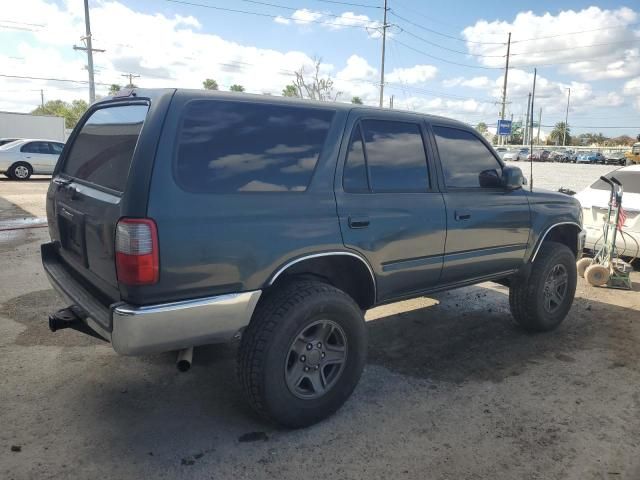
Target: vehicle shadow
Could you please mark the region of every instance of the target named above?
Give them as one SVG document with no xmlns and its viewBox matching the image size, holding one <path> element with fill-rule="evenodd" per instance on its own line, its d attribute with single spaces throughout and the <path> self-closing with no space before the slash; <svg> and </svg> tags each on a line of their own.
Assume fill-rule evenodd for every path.
<svg viewBox="0 0 640 480">
<path fill-rule="evenodd" d="M 639 320 L 639 311 L 578 297 L 567 320 L 554 332 L 533 335 L 524 333 L 510 321 L 505 289 L 477 286 L 439 295 L 439 305 L 376 319 L 367 323 L 370 345 L 369 360 L 359 387 L 343 410 L 315 429 L 323 434 L 339 435 L 350 428 L 348 422 L 341 422 L 340 418 L 376 404 L 394 411 L 406 411 L 417 407 L 409 400 L 404 404 L 385 405 L 389 400 L 380 386 L 388 375 L 397 374 L 421 380 L 415 388 L 424 388 L 425 384 L 436 389 L 455 388 L 463 384 L 475 382 L 499 383 L 510 377 L 521 375 L 541 362 L 575 363 L 578 352 L 598 348 L 609 348 L 610 364 L 602 369 L 622 367 L 638 369 L 640 353 L 634 342 L 633 319 Z M 117 445 L 124 455 L 164 455 L 174 458 L 177 438 L 181 439 L 181 453 L 192 455 L 214 451 L 222 445 L 234 445 L 248 438 L 262 441 L 274 436 L 279 439 L 308 434 L 282 431 L 255 417 L 246 405 L 235 379 L 235 345 L 199 347 L 194 354 L 194 365 L 189 372 L 181 374 L 174 369 L 175 353 L 131 359 L 101 354 L 100 358 L 109 373 L 96 384 L 92 370 L 98 367 L 88 365 L 86 376 L 75 378 L 78 398 L 69 397 L 68 401 L 82 404 L 84 408 L 72 419 L 78 432 L 91 432 L 92 438 L 99 438 L 97 448 L 102 444 Z"/>
</svg>

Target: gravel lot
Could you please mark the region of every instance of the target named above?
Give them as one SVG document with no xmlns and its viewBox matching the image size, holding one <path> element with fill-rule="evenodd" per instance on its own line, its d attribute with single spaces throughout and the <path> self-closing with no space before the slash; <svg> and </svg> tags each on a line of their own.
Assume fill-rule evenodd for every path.
<svg viewBox="0 0 640 480">
<path fill-rule="evenodd" d="M 330 479 L 364 478 L 435 479 L 640 479 L 640 276 L 634 274 L 634 291 L 596 289 L 580 283 L 572 312 L 560 328 L 551 334 L 526 335 L 511 324 L 505 287 L 486 284 L 375 309 L 367 313 L 370 348 L 368 365 L 353 397 L 334 417 L 314 427 L 297 431 L 279 430 L 256 419 L 244 404 L 234 377 L 235 344 L 196 349 L 193 370 L 182 374 L 175 370 L 173 354 L 131 358 L 118 357 L 109 346 L 75 332 L 49 333 L 45 315 L 63 304 L 50 289 L 39 264 L 39 244 L 47 239 L 47 230 L 41 226 L 47 181 L 11 182 L 0 180 L 0 412 L 0 479 L 67 478 L 253 478 L 298 479 L 306 475 Z M 534 163 L 535 187 L 580 189 L 613 167 Z M 26 225 L 32 229 L 6 230 Z"/>
</svg>

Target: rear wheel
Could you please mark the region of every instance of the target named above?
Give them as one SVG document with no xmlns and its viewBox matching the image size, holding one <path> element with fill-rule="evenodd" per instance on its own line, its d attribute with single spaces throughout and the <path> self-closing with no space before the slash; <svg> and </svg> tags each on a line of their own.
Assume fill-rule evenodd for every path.
<svg viewBox="0 0 640 480">
<path fill-rule="evenodd" d="M 287 283 L 271 292 L 267 292 L 257 308 L 253 318 L 243 335 L 238 354 L 238 376 L 249 403 L 260 416 L 286 427 L 297 428 L 313 424 L 332 414 L 348 399 L 358 382 L 366 361 L 366 331 L 361 310 L 348 295 L 332 286 L 321 282 L 304 280 Z"/>
<path fill-rule="evenodd" d="M 33 171 L 32 166 L 25 162 L 17 162 L 8 169 L 9 177 L 16 180 L 27 180 L 32 175 Z"/>
<path fill-rule="evenodd" d="M 570 309 L 574 298 L 577 280 L 576 262 L 574 254 L 566 245 L 555 242 L 545 242 L 542 246 L 532 267 L 530 275 L 526 278 L 519 278 L 513 281 L 510 287 L 509 297 L 511 312 L 516 323 L 526 330 L 534 332 L 549 331 L 554 329 L 563 321 Z"/>
</svg>

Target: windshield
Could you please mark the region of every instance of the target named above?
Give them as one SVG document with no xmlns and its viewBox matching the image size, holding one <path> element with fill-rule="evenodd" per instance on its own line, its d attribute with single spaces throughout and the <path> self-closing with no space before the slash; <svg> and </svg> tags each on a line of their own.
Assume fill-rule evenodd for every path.
<svg viewBox="0 0 640 480">
<path fill-rule="evenodd" d="M 614 171 L 604 175 L 608 178 L 614 177 L 621 182 L 624 188 L 624 192 L 631 193 L 640 193 L 640 171 Z M 601 190 L 610 190 L 610 186 L 605 182 L 599 179 L 591 185 L 591 188 Z"/>
<path fill-rule="evenodd" d="M 0 150 L 6 150 L 16 145 L 20 142 L 19 140 L 15 140 L 8 143 L 6 143 L 0 146 Z"/>
</svg>

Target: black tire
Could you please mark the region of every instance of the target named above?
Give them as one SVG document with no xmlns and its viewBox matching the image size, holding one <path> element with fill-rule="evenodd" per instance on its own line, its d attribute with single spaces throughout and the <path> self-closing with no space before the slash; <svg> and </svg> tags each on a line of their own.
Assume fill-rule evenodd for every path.
<svg viewBox="0 0 640 480">
<path fill-rule="evenodd" d="M 25 162 L 17 162 L 11 166 L 8 171 L 9 175 L 9 178 L 20 181 L 29 179 L 33 173 L 33 169 L 31 165 Z"/>
<path fill-rule="evenodd" d="M 238 377 L 249 404 L 263 418 L 289 428 L 300 428 L 316 423 L 336 412 L 349 397 L 358 383 L 366 361 L 367 338 L 363 315 L 358 305 L 346 293 L 327 284 L 311 280 L 300 280 L 286 283 L 272 291 L 266 291 L 257 308 L 251 322 L 243 334 L 238 353 Z M 346 339 L 346 357 L 339 375 L 332 386 L 318 398 L 299 398 L 289 387 L 286 379 L 287 363 L 291 353 L 292 344 L 306 328 L 321 319 L 327 319 L 339 325 Z"/>
<path fill-rule="evenodd" d="M 528 278 L 519 278 L 514 280 L 510 287 L 509 298 L 511 313 L 517 325 L 530 332 L 542 332 L 552 330 L 559 326 L 569 312 L 574 298 L 577 280 L 576 260 L 572 251 L 564 244 L 548 241 L 543 244 L 533 264 Z M 567 273 L 567 280 L 566 289 L 561 302 L 557 303 L 555 308 L 550 311 L 546 308 L 545 284 L 557 265 Z"/>
</svg>

